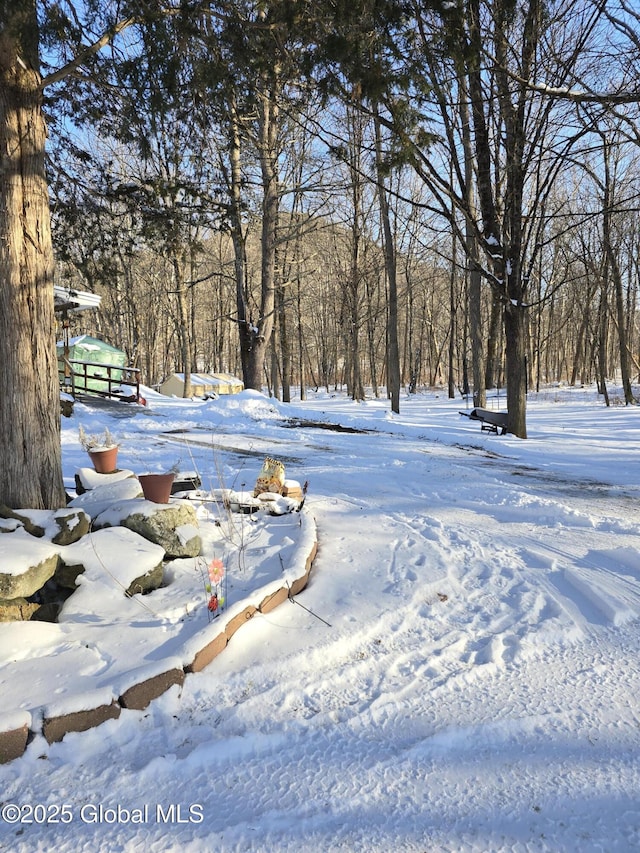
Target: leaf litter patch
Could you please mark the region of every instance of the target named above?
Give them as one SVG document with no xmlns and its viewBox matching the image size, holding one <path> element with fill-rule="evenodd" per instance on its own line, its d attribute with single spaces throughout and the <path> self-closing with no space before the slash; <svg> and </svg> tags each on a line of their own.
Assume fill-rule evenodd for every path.
<svg viewBox="0 0 640 853">
<path fill-rule="evenodd" d="M 322 429 L 339 433 L 358 434 L 368 434 L 376 432 L 375 430 L 345 426 L 341 424 L 311 420 L 301 419 L 289 419 L 281 425 L 286 428 L 309 428 Z"/>
</svg>

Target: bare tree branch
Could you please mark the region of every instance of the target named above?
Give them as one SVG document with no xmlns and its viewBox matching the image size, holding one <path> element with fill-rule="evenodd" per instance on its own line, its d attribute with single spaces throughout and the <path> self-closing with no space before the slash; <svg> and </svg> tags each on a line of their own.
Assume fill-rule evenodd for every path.
<svg viewBox="0 0 640 853">
<path fill-rule="evenodd" d="M 76 71 L 89 59 L 109 44 L 123 31 L 137 22 L 138 19 L 132 16 L 116 23 L 92 44 L 87 46 L 70 62 L 61 68 L 44 77 L 41 82 L 41 89 L 58 82 Z"/>
</svg>

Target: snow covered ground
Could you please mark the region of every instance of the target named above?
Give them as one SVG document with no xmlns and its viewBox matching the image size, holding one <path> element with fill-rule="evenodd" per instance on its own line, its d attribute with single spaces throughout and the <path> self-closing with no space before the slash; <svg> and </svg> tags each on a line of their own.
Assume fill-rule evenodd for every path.
<svg viewBox="0 0 640 853">
<path fill-rule="evenodd" d="M 71 489 L 74 471 L 87 463 L 78 441 L 78 424 L 93 434 L 108 426 L 121 442 L 119 465 L 133 470 L 196 469 L 207 488 L 252 488 L 265 455 L 284 461 L 288 477 L 310 482 L 306 506 L 316 519 L 320 545 L 308 588 L 296 600 L 243 626 L 220 657 L 140 712 L 124 710 L 120 718 L 50 746 L 38 735 L 22 758 L 0 768 L 0 850 L 23 851 L 317 851 L 632 851 L 640 848 L 640 409 L 604 406 L 592 389 L 556 389 L 529 396 L 528 441 L 480 432 L 479 425 L 457 414 L 466 404 L 430 392 L 401 400 L 401 415 L 391 415 L 386 399 L 355 404 L 340 394 L 323 394 L 286 406 L 253 392 L 211 402 L 163 400 L 150 393 L 148 412 L 108 411 L 77 405 L 72 419 L 62 419 L 64 471 Z M 314 420 L 349 427 L 352 431 L 317 428 Z M 60 677 L 52 666 L 46 674 L 54 691 Z"/>
</svg>

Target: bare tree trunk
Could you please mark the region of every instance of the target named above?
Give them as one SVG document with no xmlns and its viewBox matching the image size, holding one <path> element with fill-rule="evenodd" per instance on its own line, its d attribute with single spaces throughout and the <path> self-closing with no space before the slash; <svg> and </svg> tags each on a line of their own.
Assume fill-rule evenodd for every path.
<svg viewBox="0 0 640 853">
<path fill-rule="evenodd" d="M 500 361 L 499 346 L 501 338 L 502 310 L 501 304 L 497 294 L 493 291 L 492 296 L 487 338 L 487 352 L 486 356 L 484 386 L 486 388 L 492 389 L 496 387 Z"/>
<path fill-rule="evenodd" d="M 452 260 L 449 285 L 450 319 L 448 353 L 448 395 L 449 399 L 455 399 L 456 394 L 455 383 L 455 373 L 454 369 L 456 345 L 456 338 L 458 333 L 457 312 L 457 302 L 455 290 L 456 271 L 455 260 L 455 235 L 453 241 Z"/>
<path fill-rule="evenodd" d="M 462 96 L 460 105 L 464 159 L 464 167 L 466 194 L 465 203 L 465 250 L 467 261 L 469 321 L 469 329 L 471 345 L 473 388 L 473 405 L 482 407 L 486 405 L 486 384 L 481 305 L 481 272 L 478 260 L 478 242 L 473 223 L 477 216 L 473 185 L 473 165 L 474 161 L 471 137 L 471 119 L 469 111 L 468 90 L 464 74 L 458 73 Z"/>
<path fill-rule="evenodd" d="M 258 145 L 263 187 L 261 250 L 261 291 L 260 314 L 258 318 L 251 318 L 247 295 L 245 241 L 242 226 L 242 180 L 239 118 L 234 103 L 230 104 L 230 139 L 229 158 L 230 168 L 229 181 L 231 197 L 230 213 L 232 241 L 234 248 L 237 318 L 239 333 L 243 379 L 246 388 L 261 390 L 263 386 L 265 360 L 274 322 L 275 296 L 275 269 L 276 235 L 279 199 L 277 165 L 277 155 L 275 149 L 277 125 L 277 107 L 263 91 L 261 101 Z"/>
<path fill-rule="evenodd" d="M 523 439 L 527 437 L 526 422 L 526 390 L 527 386 L 526 369 L 526 318 L 525 311 L 519 306 L 509 305 L 505 306 L 504 315 L 504 324 L 506 344 L 506 382 L 508 395 L 509 431 Z"/>
<path fill-rule="evenodd" d="M 584 381 L 584 374 L 586 366 L 586 351 L 587 347 L 586 338 L 590 320 L 590 313 L 589 309 L 590 301 L 590 297 L 585 303 L 585 311 L 578 330 L 570 381 L 571 386 L 575 385 L 579 375 Z"/>
<path fill-rule="evenodd" d="M 261 290 L 260 313 L 253 336 L 252 345 L 248 360 L 245 387 L 257 390 L 261 390 L 266 354 L 274 325 L 277 231 L 279 207 L 279 189 L 277 151 L 277 134 L 278 106 L 271 92 L 266 90 L 261 93 L 259 154 L 262 182 L 261 273 Z"/>
<path fill-rule="evenodd" d="M 299 382 L 300 392 L 300 400 L 304 402 L 307 398 L 306 389 L 305 357 L 306 348 L 304 339 L 302 305 L 302 290 L 300 277 L 298 273 L 296 284 L 297 314 L 298 361 Z"/>
<path fill-rule="evenodd" d="M 634 403 L 631 381 L 631 363 L 626 331 L 625 309 L 622 277 L 617 254 L 612 243 L 611 223 L 612 197 L 612 183 L 609 160 L 609 147 L 604 139 L 605 192 L 604 197 L 603 235 L 606 254 L 613 281 L 615 298 L 621 377 L 625 404 L 629 405 Z"/>
<path fill-rule="evenodd" d="M 469 288 L 469 327 L 471 346 L 472 360 L 473 401 L 475 406 L 486 406 L 486 370 L 489 360 L 484 358 L 484 345 L 482 333 L 481 294 L 481 273 L 477 263 L 472 261 L 468 272 Z"/>
<path fill-rule="evenodd" d="M 231 236 L 234 252 L 234 269 L 237 319 L 243 380 L 246 387 L 252 387 L 247 384 L 250 365 L 250 355 L 252 347 L 254 326 L 250 317 L 246 292 L 246 249 L 242 223 L 242 189 L 241 153 L 239 121 L 235 102 L 232 97 L 229 110 L 229 172 L 228 177 L 229 191 L 231 199 L 229 209 Z"/>
<path fill-rule="evenodd" d="M 181 365 L 184 377 L 183 388 L 183 398 L 190 398 L 193 394 L 192 381 L 191 377 L 193 366 L 192 349 L 190 335 L 190 327 L 183 259 L 176 256 L 180 249 L 175 244 L 172 248 L 173 253 L 172 264 L 177 305 L 177 332 L 180 354 Z"/>
<path fill-rule="evenodd" d="M 269 124 L 270 114 L 268 97 L 263 94 L 260 128 L 259 153 L 263 179 L 263 208 L 261 244 L 262 258 L 261 282 L 262 292 L 260 316 L 254 319 L 251 315 L 248 300 L 246 273 L 246 250 L 242 222 L 242 187 L 240 121 L 233 97 L 229 106 L 229 127 L 230 133 L 228 182 L 231 199 L 229 211 L 234 257 L 237 317 L 244 387 L 256 390 L 262 390 L 266 355 L 274 320 L 275 292 L 275 231 L 277 216 L 277 175 L 274 179 L 269 146 L 273 129 Z"/>
<path fill-rule="evenodd" d="M 398 414 L 400 410 L 400 368 L 398 334 L 398 310 L 397 273 L 395 243 L 391 226 L 388 200 L 384 180 L 382 154 L 382 142 L 380 122 L 376 109 L 375 123 L 377 186 L 383 232 L 383 244 L 388 290 L 387 339 L 387 385 L 391 403 L 391 411 Z"/>
<path fill-rule="evenodd" d="M 379 281 L 369 274 L 365 279 L 366 304 L 368 308 L 366 318 L 366 331 L 369 377 L 369 381 L 375 398 L 379 398 L 379 390 L 378 383 L 380 374 L 378 368 L 379 360 L 376 356 L 376 336 L 377 328 L 376 317 L 377 313 L 374 309 L 376 295 L 379 291 Z M 381 381 L 386 383 L 386 371 L 387 365 L 386 359 L 381 369 Z M 388 303 L 388 296 L 385 291 L 385 302 Z M 385 334 L 389 331 L 385 329 Z"/>
<path fill-rule="evenodd" d="M 281 364 L 281 374 L 282 401 L 287 403 L 291 402 L 291 347 L 289 338 L 284 288 L 283 284 L 280 280 L 276 289 L 276 298 Z"/>
<path fill-rule="evenodd" d="M 6 4 L 0 12 L 0 413 L 0 436 L 3 448 L 3 461 L 0 467 L 0 502 L 15 508 L 60 508 L 66 501 L 61 469 L 60 419 L 59 390 L 54 330 L 53 263 L 48 195 L 44 161 L 46 130 L 42 110 L 41 79 L 38 72 L 37 23 L 33 0 L 26 0 L 21 4 Z"/>
<path fill-rule="evenodd" d="M 346 291 L 348 306 L 348 351 L 346 355 L 347 383 L 353 400 L 360 401 L 365 400 L 360 361 L 360 348 L 359 339 L 361 322 L 359 309 L 361 274 L 360 250 L 362 239 L 362 181 L 360 161 L 362 146 L 362 129 L 360 116 L 355 115 L 352 131 L 349 162 L 353 212 L 351 228 L 351 247 L 349 277 Z"/>
<path fill-rule="evenodd" d="M 607 343 L 608 321 L 608 301 L 607 297 L 608 283 L 608 263 L 605 263 L 605 267 L 602 279 L 600 293 L 597 358 L 597 380 L 598 390 L 604 397 L 607 408 L 610 404 L 606 381 L 607 377 Z"/>
</svg>

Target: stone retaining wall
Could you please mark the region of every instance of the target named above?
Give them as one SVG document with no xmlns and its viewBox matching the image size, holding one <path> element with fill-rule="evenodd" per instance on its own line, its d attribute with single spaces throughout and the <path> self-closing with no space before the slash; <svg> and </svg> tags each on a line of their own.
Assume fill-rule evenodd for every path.
<svg viewBox="0 0 640 853">
<path fill-rule="evenodd" d="M 123 709 L 143 710 L 153 700 L 175 685 L 182 685 L 186 674 L 199 672 L 224 650 L 234 633 L 257 613 L 268 613 L 285 601 L 296 595 L 306 587 L 317 550 L 317 541 L 314 542 L 306 559 L 304 574 L 291 584 L 269 594 L 256 604 L 248 602 L 246 607 L 222 628 L 212 640 L 207 632 L 207 640 L 187 665 L 177 666 L 175 657 L 167 661 L 165 670 L 159 663 L 153 675 L 145 677 L 143 669 L 140 674 L 141 680 L 107 696 L 103 691 L 98 695 L 87 694 L 78 698 L 79 709 L 59 714 L 46 710 L 38 728 L 34 728 L 33 716 L 28 712 L 20 712 L 0 718 L 0 763 L 5 763 L 20 757 L 24 752 L 30 739 L 41 732 L 49 744 L 59 741 L 69 732 L 79 732 L 91 729 L 110 719 L 117 719 Z"/>
</svg>

